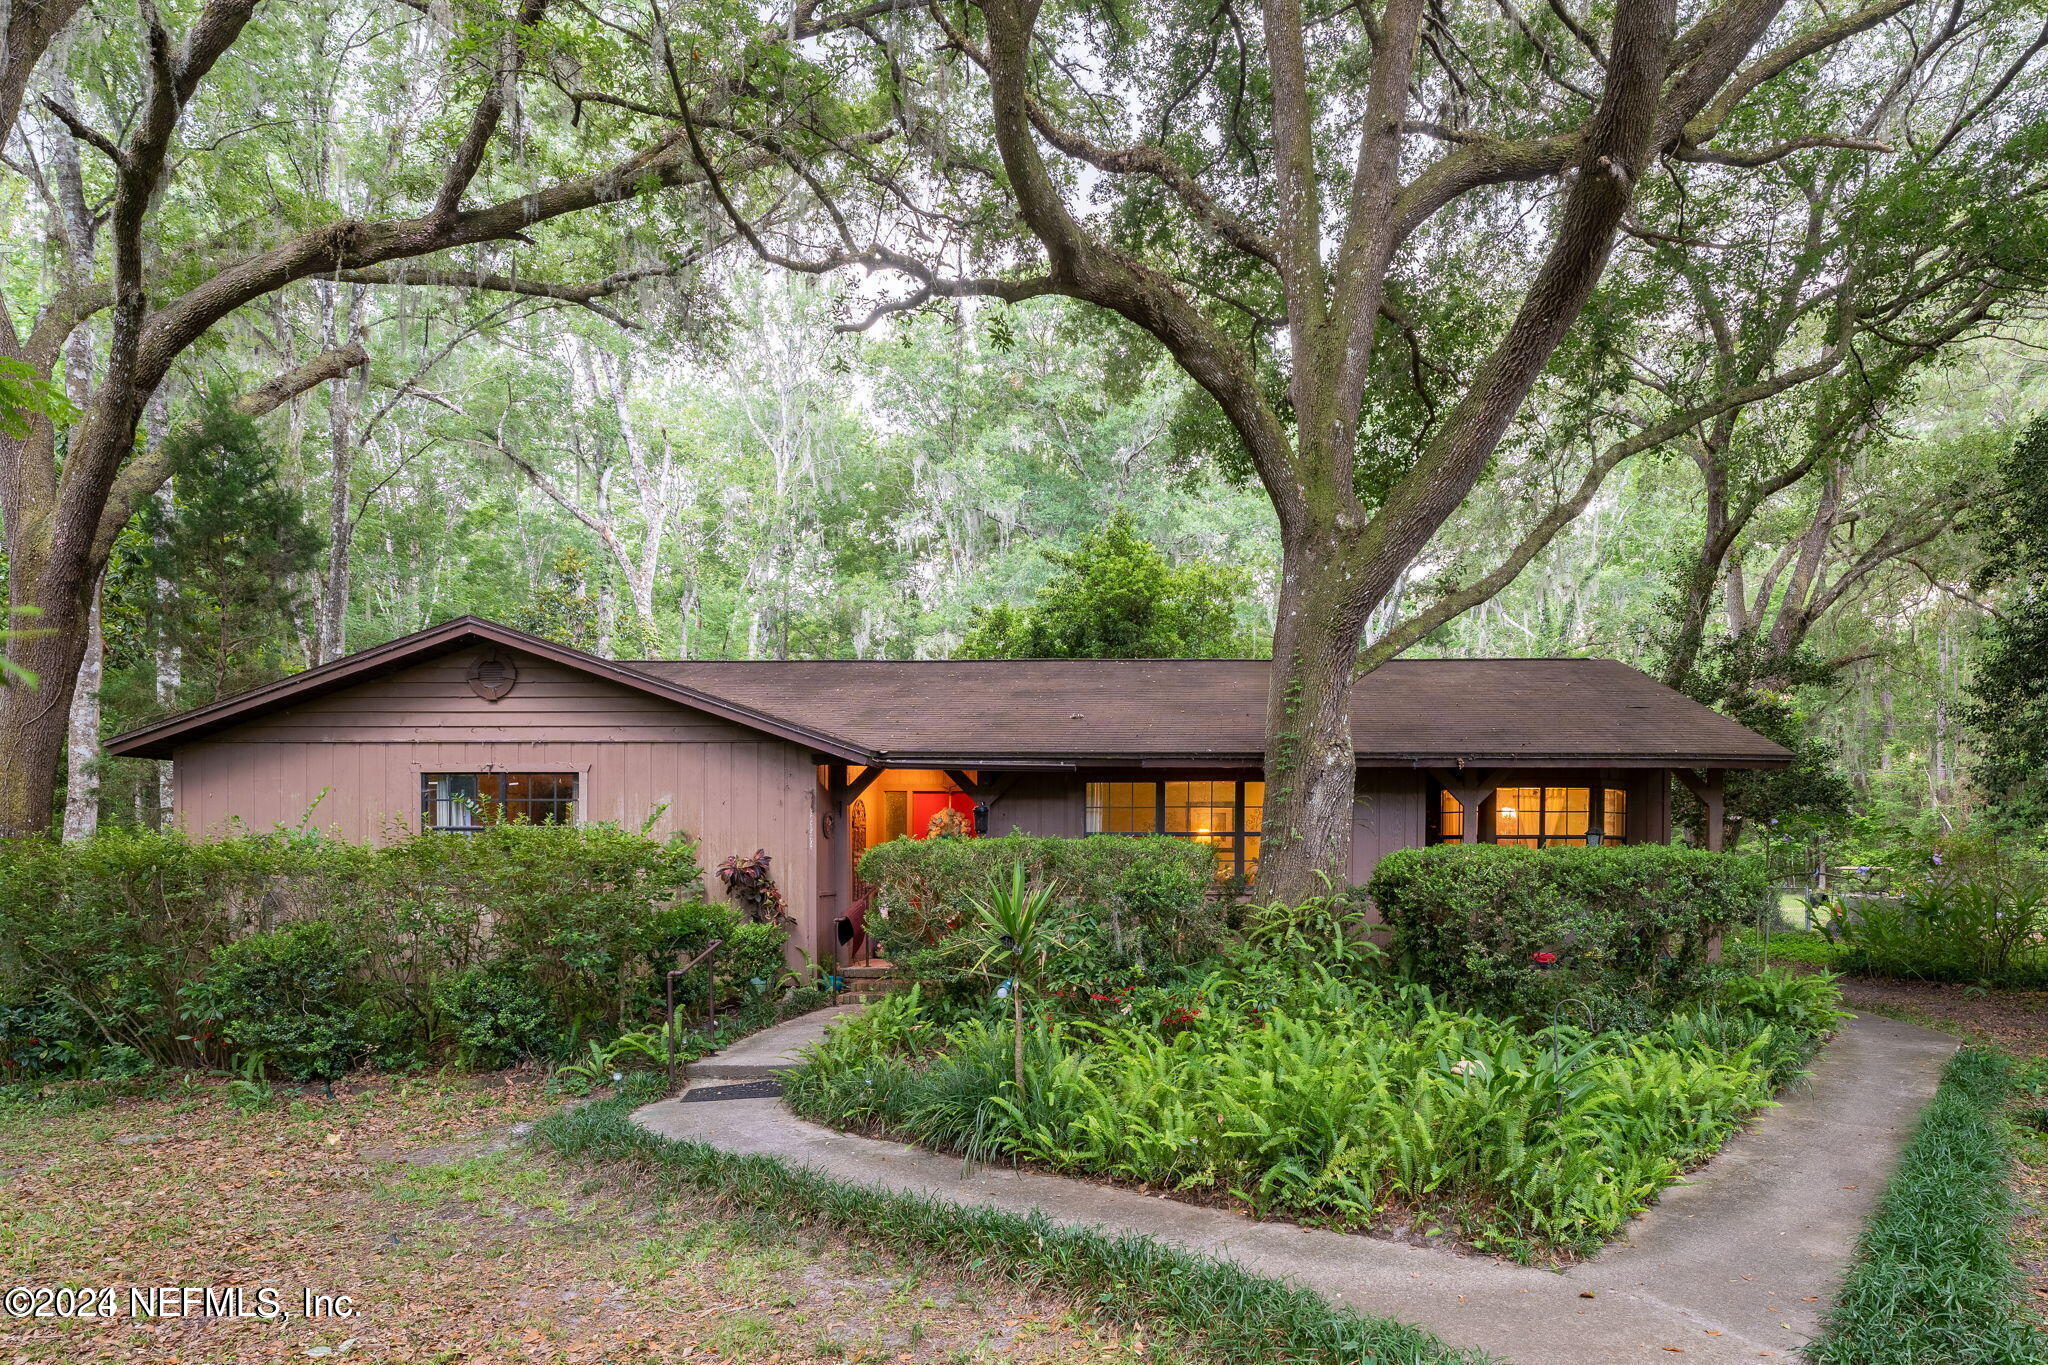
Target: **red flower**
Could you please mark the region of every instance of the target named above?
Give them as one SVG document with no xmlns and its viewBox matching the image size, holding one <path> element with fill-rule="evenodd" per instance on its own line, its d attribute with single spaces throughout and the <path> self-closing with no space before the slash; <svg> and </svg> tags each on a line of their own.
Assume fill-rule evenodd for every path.
<svg viewBox="0 0 2048 1365">
<path fill-rule="evenodd" d="M 1549 966 L 1554 964 L 1557 958 L 1555 953 L 1547 951 L 1539 951 L 1533 955 L 1533 961 L 1542 966 Z"/>
</svg>

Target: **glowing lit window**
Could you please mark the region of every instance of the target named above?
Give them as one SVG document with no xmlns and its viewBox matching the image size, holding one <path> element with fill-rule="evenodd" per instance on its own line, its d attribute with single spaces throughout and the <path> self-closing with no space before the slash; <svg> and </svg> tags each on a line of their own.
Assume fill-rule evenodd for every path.
<svg viewBox="0 0 2048 1365">
<path fill-rule="evenodd" d="M 1086 787 L 1086 833 L 1094 834 L 1146 835 L 1161 834 L 1202 843 L 1214 850 L 1218 880 L 1255 875 L 1259 855 L 1264 783 L 1259 781 L 1178 781 L 1170 782 L 1089 782 Z"/>
<path fill-rule="evenodd" d="M 1440 793 L 1438 834 L 1440 842 L 1462 842 L 1465 831 L 1465 814 L 1463 805 L 1446 789 Z"/>
<path fill-rule="evenodd" d="M 1496 788 L 1481 818 L 1481 841 L 1527 847 L 1575 846 L 1625 843 L 1627 827 L 1626 792 L 1615 787 L 1517 786 Z M 1433 842 L 1462 842 L 1468 815 L 1462 804 L 1447 790 L 1439 790 Z M 1595 809 L 1600 813 L 1597 826 L 1594 819 Z"/>
<path fill-rule="evenodd" d="M 1627 840 L 1627 795 L 1625 790 L 1614 787 L 1601 788 L 1603 796 L 1603 813 L 1602 824 L 1603 842 L 1611 844 L 1625 844 Z"/>
</svg>

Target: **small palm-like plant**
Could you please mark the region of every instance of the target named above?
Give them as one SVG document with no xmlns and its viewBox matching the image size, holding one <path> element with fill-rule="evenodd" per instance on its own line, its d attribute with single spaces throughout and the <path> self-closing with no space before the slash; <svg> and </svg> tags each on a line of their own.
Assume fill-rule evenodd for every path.
<svg viewBox="0 0 2048 1365">
<path fill-rule="evenodd" d="M 1050 954 L 1060 946 L 1051 931 L 1052 909 L 1057 895 L 1057 883 L 1029 886 L 1022 861 L 1013 864 L 1008 884 L 994 878 L 988 899 L 971 902 L 978 921 L 995 940 L 981 960 L 984 966 L 993 960 L 1007 967 L 1014 1028 L 1014 1079 L 1020 1096 L 1024 1087 L 1024 1028 L 1023 989 L 1027 975 L 1041 973 Z"/>
</svg>

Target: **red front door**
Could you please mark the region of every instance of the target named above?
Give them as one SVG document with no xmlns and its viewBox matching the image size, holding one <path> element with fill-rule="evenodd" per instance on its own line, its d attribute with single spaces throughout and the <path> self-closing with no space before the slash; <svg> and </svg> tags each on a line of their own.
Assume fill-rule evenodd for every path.
<svg viewBox="0 0 2048 1365">
<path fill-rule="evenodd" d="M 912 838 L 925 839 L 936 833 L 952 832 L 972 837 L 974 833 L 973 798 L 961 792 L 919 792 L 911 793 L 910 827 L 908 832 Z"/>
</svg>

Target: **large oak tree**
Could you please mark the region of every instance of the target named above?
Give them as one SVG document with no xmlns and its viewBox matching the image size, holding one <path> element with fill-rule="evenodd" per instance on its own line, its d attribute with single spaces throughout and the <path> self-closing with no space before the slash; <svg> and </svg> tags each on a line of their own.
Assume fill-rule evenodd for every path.
<svg viewBox="0 0 2048 1365">
<path fill-rule="evenodd" d="M 671 80 L 643 111 L 686 118 L 691 145 L 729 222 L 765 260 L 818 274 L 854 266 L 904 283 L 857 300 L 852 328 L 937 298 L 1064 296 L 1099 308 L 1164 349 L 1203 396 L 1190 424 L 1225 428 L 1276 509 L 1284 550 L 1267 731 L 1262 893 L 1296 896 L 1345 871 L 1355 779 L 1347 699 L 1366 624 L 1489 468 L 1562 346 L 1590 370 L 1608 333 L 1660 323 L 1628 282 L 1603 297 L 1602 284 L 1645 181 L 1703 162 L 1736 177 L 1816 152 L 1880 157 L 1891 149 L 1868 128 L 1870 110 L 1783 99 L 1784 88 L 1834 66 L 1857 74 L 1911 64 L 1912 31 L 1886 29 L 1914 0 L 1883 0 L 1846 10 L 1795 0 L 1518 5 L 1400 0 L 1317 6 L 1017 0 L 938 0 L 921 22 L 902 16 L 748 63 L 739 81 L 696 62 L 705 37 L 679 20 L 656 34 Z M 1772 364 L 1646 422 L 1601 423 L 1581 482 L 1535 519 L 1498 565 L 1394 630 L 1364 660 L 1371 665 L 1504 584 L 1584 505 L 1614 464 L 1835 367 L 1848 338 L 1838 330 L 1801 363 Z M 766 154 L 779 174 L 749 178 L 739 165 Z"/>
<path fill-rule="evenodd" d="M 191 7 L 181 28 L 148 0 L 130 12 L 85 10 L 76 0 L 18 0 L 10 7 L 0 69 L 0 143 L 10 151 L 4 172 L 30 178 L 61 211 L 54 215 L 74 239 L 44 280 L 12 271 L 0 300 L 0 355 L 29 380 L 63 376 L 80 409 L 68 424 L 33 413 L 22 430 L 0 430 L 0 523 L 4 523 L 8 604 L 19 628 L 0 638 L 0 726 L 0 835 L 46 828 L 95 595 L 115 539 L 167 478 L 166 442 L 144 437 L 144 410 L 225 320 L 293 287 L 460 287 L 591 306 L 660 270 L 599 271 L 595 278 L 552 279 L 547 267 L 576 262 L 575 239 L 545 236 L 561 220 L 701 180 L 682 127 L 571 100 L 568 83 L 617 61 L 630 73 L 645 66 L 644 46 L 617 42 L 618 15 L 587 5 L 550 10 L 546 2 L 382 0 L 305 7 L 213 0 Z M 322 196 L 318 182 L 278 191 L 279 175 L 313 154 L 299 118 L 271 116 L 270 84 L 314 79 L 307 25 L 343 36 L 354 65 L 327 77 L 343 95 L 327 112 L 387 149 L 374 189 L 383 211 L 354 215 Z M 259 416 L 370 361 L 361 339 L 340 336 L 245 394 L 240 411 Z M 751 44 L 755 53 L 891 10 L 891 0 L 840 15 L 805 7 Z M 423 61 L 439 68 L 435 107 L 408 109 L 398 78 Z M 24 127 L 32 109 L 41 146 L 58 137 L 65 173 L 47 176 Z M 336 460 L 348 455 L 346 432 L 336 434 Z"/>
</svg>

